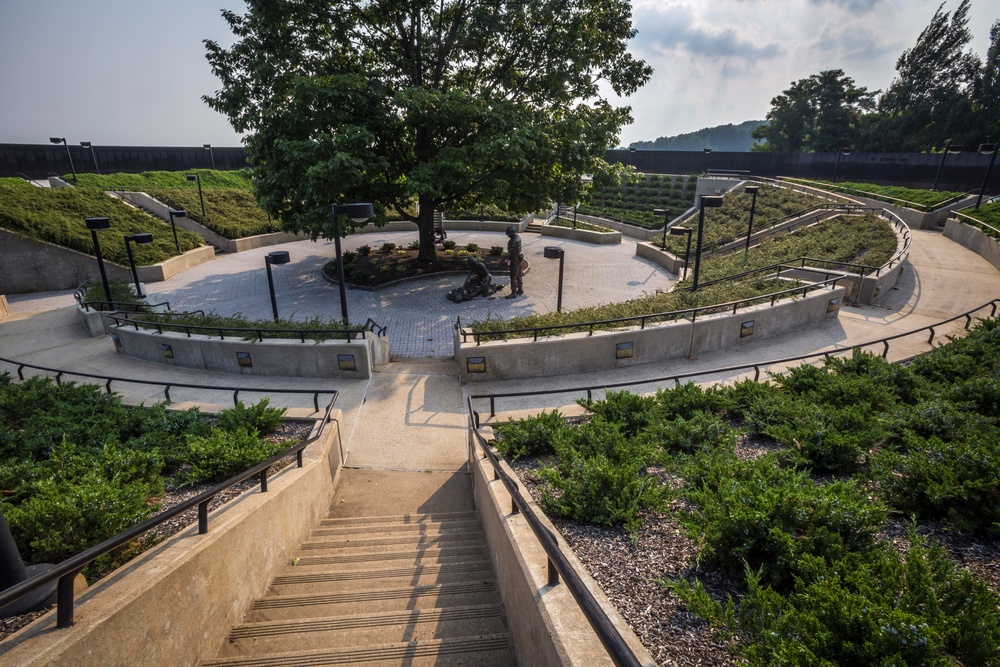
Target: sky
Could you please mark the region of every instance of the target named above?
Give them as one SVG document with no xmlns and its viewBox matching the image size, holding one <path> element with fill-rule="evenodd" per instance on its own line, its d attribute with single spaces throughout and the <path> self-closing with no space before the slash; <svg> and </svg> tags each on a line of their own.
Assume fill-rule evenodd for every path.
<svg viewBox="0 0 1000 667">
<path fill-rule="evenodd" d="M 66 137 L 71 144 L 89 140 L 96 145 L 175 146 L 240 146 L 240 138 L 223 116 L 211 110 L 200 98 L 219 87 L 205 58 L 204 39 L 211 39 L 227 47 L 234 40 L 219 10 L 245 11 L 240 0 L 0 0 L 0 143 L 47 143 L 49 137 Z M 614 103 L 631 105 L 635 122 L 623 130 L 620 145 L 698 130 L 704 127 L 765 118 L 771 100 L 794 81 L 828 69 L 843 69 L 857 84 L 877 91 L 891 84 L 898 56 L 913 44 L 940 4 L 940 0 L 633 0 L 633 23 L 639 32 L 629 45 L 632 53 L 654 67 L 653 77 L 636 95 Z M 1000 17 L 1000 0 L 971 0 L 970 25 L 974 38 L 970 48 L 981 56 L 986 53 L 990 25 Z M 945 9 L 952 12 L 960 0 L 945 0 Z"/>
</svg>

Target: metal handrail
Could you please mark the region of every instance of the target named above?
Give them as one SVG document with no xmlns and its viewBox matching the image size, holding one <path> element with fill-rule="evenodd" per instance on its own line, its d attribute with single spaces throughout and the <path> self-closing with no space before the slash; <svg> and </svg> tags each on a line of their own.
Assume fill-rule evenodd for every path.
<svg viewBox="0 0 1000 667">
<path fill-rule="evenodd" d="M 23 381 L 23 368 L 30 368 L 57 373 L 55 382 L 60 383 L 62 375 L 70 375 L 107 380 L 105 386 L 109 394 L 112 381 L 128 382 L 151 385 L 164 385 L 164 392 L 168 401 L 170 387 L 181 387 L 208 390 L 234 391 L 233 398 L 235 404 L 241 391 L 276 394 L 285 393 L 313 393 L 314 407 L 319 412 L 318 394 L 333 394 L 326 407 L 318 430 L 313 437 L 286 450 L 251 468 L 80 553 L 44 571 L 0 592 L 0 607 L 15 601 L 57 579 L 57 628 L 67 628 L 73 625 L 74 578 L 93 561 L 193 507 L 198 506 L 199 534 L 207 534 L 209 524 L 208 504 L 216 495 L 254 476 L 259 474 L 261 492 L 267 492 L 267 473 L 270 467 L 284 458 L 295 455 L 298 468 L 303 466 L 302 450 L 322 437 L 339 394 L 337 390 L 270 389 L 239 387 L 227 387 L 137 380 L 47 368 L 0 357 L 0 362 L 18 365 L 18 376 Z"/>
<path fill-rule="evenodd" d="M 669 319 L 673 321 L 689 316 L 693 323 L 700 313 L 724 312 L 731 308 L 734 314 L 740 306 L 747 306 L 769 300 L 772 307 L 781 297 L 801 292 L 804 297 L 809 291 L 814 291 L 829 285 L 831 289 L 835 288 L 838 281 L 843 280 L 845 276 L 837 276 L 803 286 L 739 300 L 695 308 L 596 321 L 507 330 L 476 332 L 461 331 L 463 343 L 468 342 L 468 337 L 472 336 L 477 346 L 481 344 L 483 337 L 496 337 L 505 338 L 510 335 L 532 333 L 534 342 L 538 340 L 539 333 L 568 329 L 581 331 L 587 329 L 589 335 L 593 335 L 595 329 L 609 325 L 625 325 L 638 323 L 640 328 L 644 330 L 648 320 Z M 782 267 L 791 270 L 798 270 L 800 267 Z M 724 278 L 714 282 L 728 280 Z"/>
<path fill-rule="evenodd" d="M 78 301 L 79 305 L 89 312 L 91 308 L 96 311 L 105 312 L 137 312 L 145 312 L 138 309 L 147 308 L 154 308 L 162 306 L 166 306 L 167 312 L 171 311 L 170 305 L 168 301 L 150 304 L 144 303 L 126 302 L 102 301 Z"/>
<path fill-rule="evenodd" d="M 898 205 L 925 213 L 930 213 L 960 201 L 969 196 L 967 192 L 939 203 L 934 207 L 878 193 L 873 193 L 859 189 L 843 187 L 833 183 L 829 184 L 802 178 L 795 178 L 790 180 L 819 190 L 845 194 L 851 194 L 865 197 L 885 202 L 892 205 Z"/>
<path fill-rule="evenodd" d="M 495 479 L 501 480 L 512 499 L 512 511 L 521 513 L 545 552 L 548 563 L 548 586 L 558 585 L 561 577 L 615 664 L 621 667 L 638 667 L 642 665 L 569 560 L 559 547 L 557 539 L 540 520 L 529 502 L 524 498 L 516 481 L 511 478 L 501 466 L 499 460 L 479 431 L 478 415 L 472 410 L 471 396 L 468 402 L 469 414 L 473 416 L 473 434 L 483 453 L 483 457 L 489 460 L 494 470 Z"/>
<path fill-rule="evenodd" d="M 804 224 L 815 222 L 825 215 L 840 211 L 849 214 L 865 210 L 880 210 L 849 204 L 819 204 L 787 215 L 770 223 L 766 223 L 753 231 L 752 238 L 758 239 L 780 232 L 793 230 Z M 745 241 L 746 235 L 742 234 L 703 245 L 703 257 L 713 251 L 726 245 Z M 794 223 L 777 231 L 776 227 L 790 222 Z"/>
<path fill-rule="evenodd" d="M 754 381 L 759 381 L 762 367 L 781 365 L 827 357 L 877 345 L 883 345 L 882 358 L 887 358 L 890 349 L 889 342 L 928 331 L 931 332 L 926 344 L 933 343 L 936 333 L 935 329 L 964 318 L 966 330 L 970 327 L 975 313 L 989 307 L 991 311 L 989 317 L 995 317 L 1000 305 L 1000 297 L 956 316 L 917 329 L 845 347 L 797 356 L 781 358 L 773 360 L 705 370 L 694 371 L 656 378 L 558 389 L 474 395 L 469 397 L 470 411 L 478 428 L 479 420 L 478 413 L 472 410 L 472 400 L 490 400 L 490 416 L 495 418 L 496 412 L 495 405 L 497 399 L 560 394 L 585 393 L 588 400 L 592 400 L 593 391 L 612 389 L 639 385 L 662 384 L 673 382 L 678 386 L 682 380 L 707 375 L 717 375 L 750 370 L 754 370 Z"/>
<path fill-rule="evenodd" d="M 963 222 L 986 229 L 983 230 L 988 234 L 994 235 L 995 238 L 1000 238 L 1000 229 L 997 228 L 979 219 L 959 211 L 952 212 Z"/>
<path fill-rule="evenodd" d="M 266 334 L 296 334 L 303 344 L 308 336 L 332 334 L 328 338 L 333 339 L 343 337 L 348 341 L 352 341 L 359 337 L 363 337 L 365 331 L 370 331 L 380 336 L 386 336 L 387 327 L 381 327 L 370 318 L 358 329 L 278 329 L 256 328 L 224 327 L 194 325 L 179 323 L 145 321 L 133 319 L 127 314 L 115 314 L 109 315 L 117 327 L 133 326 L 137 332 L 141 328 L 154 329 L 160 334 L 164 334 L 164 328 L 181 330 L 190 338 L 193 333 L 207 335 L 218 335 L 221 341 L 228 335 L 248 339 L 247 334 L 253 334 L 257 341 L 263 341 Z M 290 336 L 268 335 L 274 338 L 291 338 Z M 179 316 L 185 314 L 172 314 Z"/>
</svg>

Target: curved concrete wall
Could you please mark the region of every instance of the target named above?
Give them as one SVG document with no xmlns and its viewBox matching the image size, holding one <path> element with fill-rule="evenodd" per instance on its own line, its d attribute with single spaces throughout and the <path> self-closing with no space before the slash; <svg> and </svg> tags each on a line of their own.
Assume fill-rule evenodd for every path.
<svg viewBox="0 0 1000 667">
<path fill-rule="evenodd" d="M 995 240 L 974 226 L 964 223 L 956 219 L 949 219 L 945 226 L 944 236 L 956 242 L 987 260 L 1000 271 L 1000 244 Z"/>
</svg>

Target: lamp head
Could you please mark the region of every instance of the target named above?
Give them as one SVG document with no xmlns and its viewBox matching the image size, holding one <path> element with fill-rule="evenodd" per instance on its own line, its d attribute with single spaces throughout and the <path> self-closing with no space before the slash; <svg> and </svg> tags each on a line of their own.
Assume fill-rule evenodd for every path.
<svg viewBox="0 0 1000 667">
<path fill-rule="evenodd" d="M 961 153 L 963 149 L 963 145 L 948 145 L 946 149 L 946 153 L 954 154 Z"/>
<path fill-rule="evenodd" d="M 288 251 L 274 251 L 267 254 L 265 259 L 267 264 L 278 265 L 286 264 L 290 262 L 290 256 Z"/>
<path fill-rule="evenodd" d="M 634 154 L 636 151 L 636 147 L 634 146 L 630 146 L 629 148 L 629 152 Z"/>
<path fill-rule="evenodd" d="M 51 137 L 49 139 L 52 144 L 56 144 L 65 143 L 66 139 L 65 138 Z"/>
<path fill-rule="evenodd" d="M 193 182 L 201 180 L 200 179 L 199 175 L 195 174 L 188 174 L 190 175 L 186 175 L 186 180 L 190 182 Z"/>
<path fill-rule="evenodd" d="M 849 155 L 853 153 L 853 147 L 842 147 L 839 152 L 843 155 Z"/>
<path fill-rule="evenodd" d="M 691 234 L 692 230 L 688 228 L 682 227 L 673 227 L 669 229 L 669 234 L 672 235 L 678 236 Z"/>
<path fill-rule="evenodd" d="M 668 209 L 654 209 L 653 212 L 654 215 L 657 216 L 667 217 L 669 213 Z"/>
<path fill-rule="evenodd" d="M 710 147 L 705 147 L 704 149 L 703 147 L 703 151 L 706 155 L 712 153 L 712 148 Z"/>
<path fill-rule="evenodd" d="M 171 209 L 168 211 L 171 218 L 186 218 L 187 214 L 186 210 L 175 210 Z"/>
<path fill-rule="evenodd" d="M 758 193 L 759 191 L 759 186 L 746 186 L 744 190 L 744 193 L 754 195 Z"/>
<path fill-rule="evenodd" d="M 106 217 L 89 217 L 84 219 L 88 230 L 97 231 L 108 229 L 110 226 L 110 220 Z"/>
<path fill-rule="evenodd" d="M 211 150 L 212 147 L 211 144 L 203 144 L 203 148 L 206 150 Z"/>
<path fill-rule="evenodd" d="M 723 205 L 723 196 L 701 196 L 701 204 L 702 208 L 719 207 Z"/>
<path fill-rule="evenodd" d="M 80 146 L 84 148 L 91 148 L 92 146 L 92 142 L 86 141 L 80 141 Z"/>
<path fill-rule="evenodd" d="M 355 203 L 345 205 L 342 210 L 352 221 L 360 223 L 366 221 L 374 216 L 373 204 L 369 203 Z"/>
<path fill-rule="evenodd" d="M 985 154 L 991 154 L 997 150 L 997 144 L 984 144 L 986 143 L 980 145 L 978 149 L 980 153 Z"/>
<path fill-rule="evenodd" d="M 137 244 L 149 244 L 153 242 L 153 237 L 152 233 L 137 233 L 125 238 Z"/>
</svg>

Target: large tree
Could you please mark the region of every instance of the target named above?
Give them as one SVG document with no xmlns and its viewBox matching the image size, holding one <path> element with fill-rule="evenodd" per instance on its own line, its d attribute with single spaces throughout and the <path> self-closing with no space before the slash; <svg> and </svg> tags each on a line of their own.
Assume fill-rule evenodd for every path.
<svg viewBox="0 0 1000 667">
<path fill-rule="evenodd" d="M 839 69 L 824 71 L 793 83 L 780 95 L 771 100 L 771 109 L 766 116 L 768 124 L 759 126 L 752 136 L 763 142 L 752 147 L 756 151 L 798 152 L 834 151 L 853 143 L 864 113 L 874 108 L 874 94 L 863 87 L 857 87 L 853 79 Z"/>
<path fill-rule="evenodd" d="M 371 200 L 380 214 L 390 209 L 419 226 L 421 260 L 433 260 L 433 212 L 442 205 L 490 202 L 516 210 L 534 210 L 551 198 L 569 202 L 580 189 L 581 174 L 602 170 L 604 151 L 616 143 L 621 127 L 631 121 L 629 107 L 614 107 L 600 96 L 599 85 L 603 80 L 618 95 L 629 96 L 648 80 L 652 70 L 627 52 L 627 42 L 634 34 L 629 0 L 248 0 L 246 15 L 222 12 L 238 39 L 228 50 L 208 40 L 208 60 L 223 86 L 205 102 L 228 117 L 235 130 L 247 133 L 245 143 L 259 203 L 289 229 L 329 238 L 333 235 L 329 204 Z"/>
</svg>

